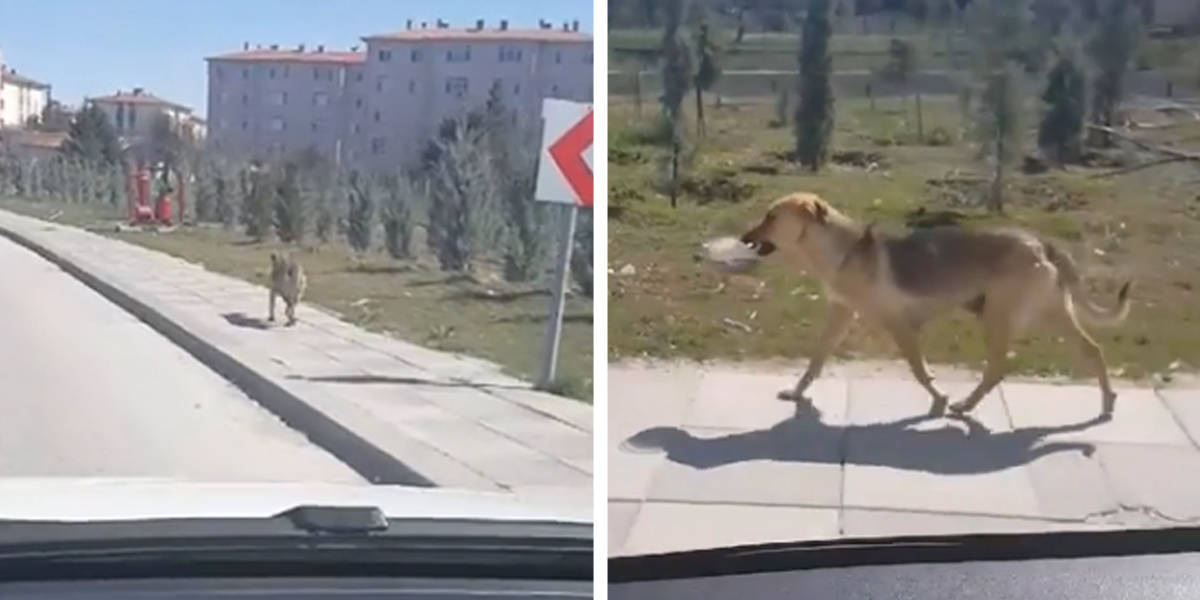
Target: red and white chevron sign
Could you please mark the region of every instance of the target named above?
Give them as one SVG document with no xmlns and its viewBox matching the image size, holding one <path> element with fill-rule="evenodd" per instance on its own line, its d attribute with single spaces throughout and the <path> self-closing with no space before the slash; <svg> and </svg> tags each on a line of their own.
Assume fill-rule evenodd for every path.
<svg viewBox="0 0 1200 600">
<path fill-rule="evenodd" d="M 593 203 L 593 106 L 589 104 L 548 98 L 543 100 L 543 113 L 544 125 L 535 198 L 540 201 L 564 203 L 590 208 Z"/>
</svg>

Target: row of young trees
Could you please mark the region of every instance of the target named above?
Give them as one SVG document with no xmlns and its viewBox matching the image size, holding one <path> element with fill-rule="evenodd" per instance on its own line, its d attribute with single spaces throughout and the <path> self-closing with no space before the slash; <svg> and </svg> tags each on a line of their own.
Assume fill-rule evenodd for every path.
<svg viewBox="0 0 1200 600">
<path fill-rule="evenodd" d="M 1026 152 L 1030 114 L 1042 114 L 1037 126 L 1036 144 L 1051 161 L 1061 164 L 1080 159 L 1088 120 L 1102 128 L 1113 125 L 1140 37 L 1145 14 L 1140 0 L 975 0 L 953 7 L 966 10 L 966 26 L 972 33 L 969 70 L 961 87 L 964 110 L 982 159 L 992 166 L 988 207 L 1002 211 L 1004 183 L 1008 168 Z M 830 43 L 834 0 L 806 0 L 798 56 L 798 99 L 794 111 L 794 159 L 814 172 L 828 160 L 835 116 Z M 695 11 L 686 0 L 663 0 L 654 14 L 663 20 L 662 62 L 663 114 L 671 134 L 671 189 L 675 191 L 681 142 L 683 100 L 689 88 L 697 90 L 697 134 L 703 135 L 702 91 L 710 88 L 719 76 L 718 49 L 702 16 L 690 43 L 681 32 L 687 15 Z M 915 68 L 914 48 L 906 43 L 893 43 L 890 66 L 880 74 L 885 77 L 906 79 Z M 1092 144 L 1107 145 L 1110 141 L 1101 128 L 1093 128 Z M 1033 104 L 1031 90 L 1041 88 L 1042 111 Z"/>
<path fill-rule="evenodd" d="M 516 282 L 536 281 L 548 274 L 554 237 L 550 227 L 556 207 L 533 201 L 539 132 L 517 127 L 498 90 L 494 90 L 485 106 L 468 116 L 443 123 L 425 149 L 420 167 L 383 173 L 370 173 L 335 167 L 310 149 L 275 163 L 247 163 L 190 148 L 169 136 L 156 136 L 143 151 L 156 162 L 167 162 L 185 175 L 193 220 L 241 228 L 247 236 L 260 241 L 275 237 L 287 243 L 343 241 L 359 254 L 380 246 L 395 259 L 411 259 L 417 255 L 418 230 L 423 230 L 426 247 L 445 271 L 470 271 L 483 259 L 502 261 L 504 278 Z M 129 148 L 123 151 L 102 113 L 84 110 L 72 125 L 63 157 L 37 160 L 0 151 L 0 194 L 81 203 L 101 203 L 123 211 L 127 196 L 126 172 Z M 590 293 L 592 250 L 590 219 L 580 223 L 572 269 L 579 287 Z"/>
</svg>

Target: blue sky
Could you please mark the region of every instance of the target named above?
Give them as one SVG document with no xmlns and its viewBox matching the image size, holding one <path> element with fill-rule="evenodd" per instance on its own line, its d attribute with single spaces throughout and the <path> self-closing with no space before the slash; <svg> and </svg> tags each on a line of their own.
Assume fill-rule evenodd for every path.
<svg viewBox="0 0 1200 600">
<path fill-rule="evenodd" d="M 207 83 L 204 57 L 241 48 L 244 41 L 285 46 L 323 44 L 330 49 L 346 49 L 361 42 L 360 36 L 403 29 L 406 19 L 433 22 L 442 17 L 456 27 L 469 26 L 482 17 L 491 25 L 506 17 L 512 27 L 535 27 L 539 17 L 558 23 L 578 19 L 582 30 L 593 32 L 593 2 L 587 0 L 318 0 L 0 0 L 0 51 L 6 64 L 21 74 L 52 85 L 52 97 L 77 107 L 84 97 L 109 94 L 139 86 L 166 99 L 188 105 L 204 116 Z"/>
</svg>

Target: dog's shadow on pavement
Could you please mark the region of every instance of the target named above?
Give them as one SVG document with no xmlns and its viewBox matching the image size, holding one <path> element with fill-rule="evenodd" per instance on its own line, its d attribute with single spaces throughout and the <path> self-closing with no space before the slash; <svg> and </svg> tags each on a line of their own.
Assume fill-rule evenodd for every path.
<svg viewBox="0 0 1200 600">
<path fill-rule="evenodd" d="M 235 312 L 231 313 L 225 313 L 221 315 L 228 323 L 235 326 L 254 329 L 266 330 L 271 328 L 271 324 L 263 319 L 249 316 L 242 312 Z"/>
<path fill-rule="evenodd" d="M 1101 418 L 1054 427 L 1036 427 L 993 433 L 971 418 L 960 419 L 968 426 L 968 432 L 947 423 L 942 427 L 927 429 L 910 429 L 914 425 L 931 418 L 923 416 L 866 425 L 833 426 L 821 422 L 819 411 L 806 403 L 799 403 L 795 415 L 767 429 L 737 433 L 715 437 L 701 437 L 678 427 L 657 427 L 644 430 L 625 440 L 625 449 L 635 452 L 662 451 L 671 461 L 700 469 L 706 469 L 753 460 L 881 466 L 941 474 L 973 474 L 991 472 L 1025 464 L 1048 454 L 1075 451 L 1090 457 L 1095 445 L 1081 442 L 1043 440 L 1048 435 L 1082 430 L 1106 421 Z"/>
</svg>

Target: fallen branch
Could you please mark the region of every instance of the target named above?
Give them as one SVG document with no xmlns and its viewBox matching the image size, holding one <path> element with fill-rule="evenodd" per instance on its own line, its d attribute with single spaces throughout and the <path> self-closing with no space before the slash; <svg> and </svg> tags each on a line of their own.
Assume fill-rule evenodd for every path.
<svg viewBox="0 0 1200 600">
<path fill-rule="evenodd" d="M 1168 156 L 1168 157 L 1133 166 L 1091 175 L 1089 179 L 1105 178 L 1129 173 L 1165 164 L 1185 161 L 1186 159 L 1180 157 Z"/>
<path fill-rule="evenodd" d="M 1089 124 L 1087 124 L 1088 129 L 1104 132 L 1131 143 L 1145 150 L 1174 157 L 1181 160 L 1200 162 L 1200 154 L 1194 154 L 1163 146 L 1154 145 L 1111 127 Z"/>
</svg>

